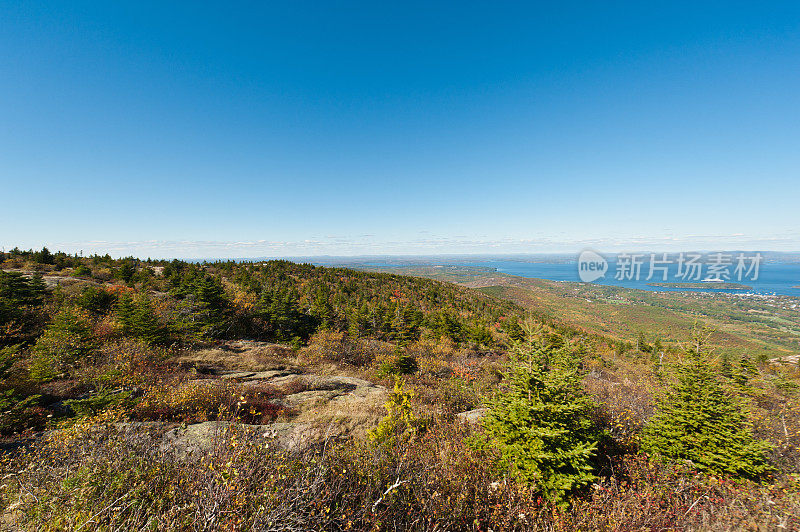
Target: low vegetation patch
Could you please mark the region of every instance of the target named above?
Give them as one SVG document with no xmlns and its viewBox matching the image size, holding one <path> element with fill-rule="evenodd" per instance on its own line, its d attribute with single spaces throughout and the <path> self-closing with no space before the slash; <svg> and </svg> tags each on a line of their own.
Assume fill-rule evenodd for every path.
<svg viewBox="0 0 800 532">
<path fill-rule="evenodd" d="M 635 344 L 588 334 L 562 321 L 527 316 L 520 307 L 468 289 L 434 281 L 285 262 L 195 264 L 14 250 L 0 255 L 0 366 L 1 500 L 5 521 L 25 530 L 653 530 L 800 529 L 800 373 L 796 363 L 771 362 L 753 353 L 717 356 L 709 343 L 664 344 L 643 333 Z"/>
</svg>

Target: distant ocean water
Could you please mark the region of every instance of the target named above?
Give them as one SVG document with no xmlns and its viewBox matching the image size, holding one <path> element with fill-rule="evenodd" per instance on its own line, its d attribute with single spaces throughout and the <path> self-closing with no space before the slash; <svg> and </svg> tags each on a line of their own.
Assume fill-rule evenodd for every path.
<svg viewBox="0 0 800 532">
<path fill-rule="evenodd" d="M 744 277 L 741 281 L 731 280 L 740 284 L 752 287 L 752 290 L 716 290 L 690 289 L 696 291 L 739 293 L 749 292 L 753 293 L 800 296 L 800 288 L 792 288 L 800 285 L 800 263 L 765 262 L 760 265 L 759 275 L 755 281 Z M 502 260 L 493 260 L 471 263 L 462 263 L 461 266 L 468 266 L 494 268 L 498 272 L 522 277 L 537 278 L 559 281 L 570 281 L 579 282 L 577 260 L 558 263 L 529 262 Z M 609 270 L 605 277 L 594 282 L 598 284 L 654 291 L 672 291 L 688 290 L 684 288 L 670 288 L 649 286 L 648 283 L 662 281 L 659 276 L 648 281 L 643 267 L 643 274 L 639 280 L 616 280 L 617 263 L 609 260 Z M 668 282 L 676 282 L 675 278 L 668 278 Z"/>
<path fill-rule="evenodd" d="M 499 259 L 483 258 L 474 260 L 464 259 L 456 259 L 440 258 L 426 258 L 393 260 L 388 258 L 373 261 L 365 260 L 337 264 L 342 266 L 375 267 L 442 266 L 452 266 L 489 269 L 506 274 L 523 277 L 562 281 L 580 282 L 577 259 L 562 258 L 552 261 L 497 258 Z M 611 258 L 606 276 L 593 283 L 597 284 L 653 291 L 692 291 L 786 295 L 800 297 L 800 282 L 800 262 L 765 261 L 761 263 L 758 278 L 754 280 L 746 277 L 739 281 L 734 278 L 729 281 L 751 287 L 753 290 L 726 290 L 675 288 L 648 286 L 653 282 L 662 282 L 659 275 L 647 281 L 647 265 L 642 266 L 642 276 L 637 280 L 616 280 L 617 262 Z M 682 280 L 673 278 L 671 269 L 667 282 L 679 282 Z M 331 265 L 334 261 L 311 261 L 321 265 Z"/>
</svg>

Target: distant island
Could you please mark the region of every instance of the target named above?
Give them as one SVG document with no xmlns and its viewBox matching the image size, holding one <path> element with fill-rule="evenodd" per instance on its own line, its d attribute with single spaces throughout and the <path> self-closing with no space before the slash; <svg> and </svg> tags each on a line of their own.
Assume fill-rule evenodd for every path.
<svg viewBox="0 0 800 532">
<path fill-rule="evenodd" d="M 648 283 L 648 286 L 670 288 L 699 289 L 722 290 L 752 290 L 752 287 L 738 283 L 726 282 L 656 282 L 652 283 Z"/>
</svg>

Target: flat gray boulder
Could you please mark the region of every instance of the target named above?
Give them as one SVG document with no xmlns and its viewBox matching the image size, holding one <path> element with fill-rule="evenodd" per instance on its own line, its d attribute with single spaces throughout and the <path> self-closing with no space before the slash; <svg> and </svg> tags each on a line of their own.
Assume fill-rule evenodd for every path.
<svg viewBox="0 0 800 532">
<path fill-rule="evenodd" d="M 477 424 L 481 422 L 485 418 L 489 411 L 489 408 L 483 407 L 460 413 L 456 414 L 456 418 L 461 421 L 471 424 Z"/>
<path fill-rule="evenodd" d="M 369 388 L 377 386 L 369 381 L 353 377 L 341 376 L 330 376 L 308 375 L 308 384 L 309 388 L 317 390 L 345 390 L 349 391 L 361 387 Z"/>
<path fill-rule="evenodd" d="M 282 398 L 279 402 L 283 405 L 290 408 L 298 410 L 303 410 L 319 406 L 327 403 L 342 392 L 338 390 L 309 390 L 288 395 Z"/>
<path fill-rule="evenodd" d="M 309 423 L 276 423 L 265 425 L 251 425 L 234 423 L 223 421 L 209 421 L 171 429 L 164 434 L 161 444 L 161 449 L 166 452 L 172 452 L 181 459 L 206 454 L 226 447 L 233 436 L 252 443 L 265 443 L 276 450 L 299 451 L 309 447 L 318 441 L 318 431 Z"/>
</svg>

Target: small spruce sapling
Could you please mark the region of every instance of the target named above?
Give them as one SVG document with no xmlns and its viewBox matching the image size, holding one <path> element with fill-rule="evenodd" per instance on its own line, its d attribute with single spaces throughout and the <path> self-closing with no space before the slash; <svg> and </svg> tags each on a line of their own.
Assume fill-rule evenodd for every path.
<svg viewBox="0 0 800 532">
<path fill-rule="evenodd" d="M 485 433 L 489 439 L 486 443 L 496 446 L 500 452 L 500 466 L 518 478 L 536 486 L 548 500 L 565 507 L 567 494 L 594 481 L 592 462 L 601 436 L 590 418 L 595 404 L 583 390 L 577 352 L 567 341 L 554 342 L 547 338 L 541 329 L 528 328 L 528 341 L 516 345 L 511 354 L 512 362 L 507 373 L 508 389 L 490 401 L 490 411 L 484 421 Z"/>
<path fill-rule="evenodd" d="M 641 450 L 654 455 L 672 459 L 689 460 L 700 470 L 716 475 L 728 475 L 733 477 L 757 479 L 766 476 L 772 469 L 766 455 L 770 444 L 754 438 L 744 407 L 743 401 L 726 390 L 705 346 L 705 331 L 695 331 L 694 343 L 686 351 L 684 360 L 675 366 L 673 381 L 658 402 L 656 412 L 643 431 L 641 438 Z"/>
</svg>

